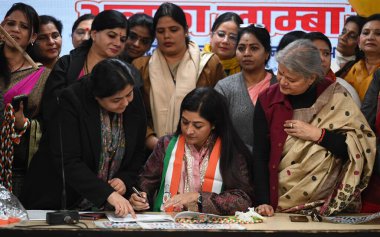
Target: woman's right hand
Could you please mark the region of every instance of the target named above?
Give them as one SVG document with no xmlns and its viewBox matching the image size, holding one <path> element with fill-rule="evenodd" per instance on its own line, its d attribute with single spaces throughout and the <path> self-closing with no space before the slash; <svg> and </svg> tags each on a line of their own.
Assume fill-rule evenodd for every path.
<svg viewBox="0 0 380 237">
<path fill-rule="evenodd" d="M 116 191 L 112 193 L 111 193 L 107 199 L 107 202 L 112 205 L 115 209 L 115 215 L 124 217 L 125 216 L 130 213 L 134 219 L 136 217 L 135 213 L 131 205 L 127 199 L 126 199 L 121 195 L 117 192 Z"/>
<path fill-rule="evenodd" d="M 274 215 L 274 211 L 273 207 L 267 204 L 262 204 L 255 208 L 255 210 L 258 214 L 266 216 L 270 216 L 269 217 Z"/>
<path fill-rule="evenodd" d="M 147 194 L 144 192 L 140 192 L 143 197 L 144 198 L 139 197 L 136 193 L 133 193 L 130 198 L 129 201 L 134 209 L 137 211 L 139 211 L 146 210 L 150 208 L 149 203 L 147 200 Z"/>
</svg>

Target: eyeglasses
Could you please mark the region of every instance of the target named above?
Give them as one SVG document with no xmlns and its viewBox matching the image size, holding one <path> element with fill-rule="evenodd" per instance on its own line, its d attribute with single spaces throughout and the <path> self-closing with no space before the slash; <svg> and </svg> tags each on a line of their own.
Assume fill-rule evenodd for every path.
<svg viewBox="0 0 380 237">
<path fill-rule="evenodd" d="M 264 24 L 256 23 L 246 23 L 244 24 L 240 24 L 239 27 L 242 28 L 248 27 L 251 26 L 258 28 L 265 28 L 265 25 Z"/>
<path fill-rule="evenodd" d="M 135 42 L 138 40 L 144 45 L 147 46 L 151 44 L 152 40 L 149 38 L 144 37 L 140 37 L 140 36 L 133 32 L 129 32 L 128 39 L 129 40 Z"/>
<path fill-rule="evenodd" d="M 217 32 L 213 32 L 217 35 L 217 37 L 221 39 L 225 39 L 227 36 L 227 40 L 233 43 L 236 43 L 237 41 L 237 35 L 232 33 L 228 34 L 226 32 L 222 31 L 215 31 Z"/>
</svg>

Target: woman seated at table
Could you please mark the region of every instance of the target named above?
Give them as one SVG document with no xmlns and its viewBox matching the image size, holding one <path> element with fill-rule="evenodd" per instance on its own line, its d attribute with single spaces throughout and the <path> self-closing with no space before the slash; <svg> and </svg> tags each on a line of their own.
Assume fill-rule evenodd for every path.
<svg viewBox="0 0 380 237">
<path fill-rule="evenodd" d="M 161 137 L 152 154 L 149 158 L 139 178 L 139 186 L 142 191 L 143 198 L 133 193 L 130 201 L 135 210 L 148 210 L 152 205 L 154 211 L 172 211 L 191 210 L 209 213 L 229 215 L 239 211 L 243 211 L 252 205 L 252 187 L 250 180 L 247 163 L 251 158 L 249 152 L 235 131 L 228 113 L 228 109 L 224 97 L 211 88 L 196 88 L 184 97 L 180 110 L 180 120 L 175 134 Z M 153 199 L 157 190 L 158 192 L 153 205 Z"/>
<path fill-rule="evenodd" d="M 66 207 L 70 209 L 89 210 L 95 208 L 104 207 L 108 202 L 115 210 L 115 214 L 123 216 L 134 211 L 124 195 L 130 195 L 131 188 L 137 179 L 137 174 L 145 162 L 144 153 L 144 143 L 146 128 L 146 117 L 141 95 L 138 89 L 133 88 L 134 83 L 129 66 L 117 59 L 106 59 L 95 66 L 90 76 L 64 90 L 59 100 L 59 113 L 52 120 L 42 138 L 40 148 L 31 163 L 27 178 L 23 201 L 24 206 L 29 209 L 62 209 L 61 200 L 63 175 L 59 164 L 64 163 L 63 169 L 65 173 L 67 200 Z"/>
<path fill-rule="evenodd" d="M 338 213 L 342 211 L 360 211 L 360 194 L 367 185 L 372 171 L 376 151 L 375 144 L 375 136 L 359 109 L 347 92 L 340 84 L 324 78 L 325 74 L 322 67 L 319 51 L 311 41 L 303 39 L 295 41 L 279 52 L 276 58 L 279 63 L 279 68 L 277 76 L 279 83 L 272 86 L 260 95 L 255 107 L 254 128 L 254 145 L 253 152 L 254 156 L 253 171 L 256 204 L 260 205 L 257 209 L 260 214 L 273 215 L 274 210 L 281 212 L 307 212 L 314 209 L 324 216 Z"/>
</svg>

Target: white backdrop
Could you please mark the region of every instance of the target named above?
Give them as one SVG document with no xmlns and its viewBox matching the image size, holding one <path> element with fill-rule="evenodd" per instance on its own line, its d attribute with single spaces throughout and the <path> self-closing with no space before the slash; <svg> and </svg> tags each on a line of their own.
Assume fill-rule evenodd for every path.
<svg viewBox="0 0 380 237">
<path fill-rule="evenodd" d="M 319 31 L 327 35 L 330 39 L 334 48 L 333 51 L 333 58 L 335 55 L 335 47 L 337 43 L 337 38 L 343 26 L 345 18 L 350 15 L 355 14 L 347 0 L 239 0 L 235 1 L 231 0 L 188 0 L 184 1 L 168 1 L 180 5 L 185 11 L 189 26 L 189 31 L 191 39 L 197 42 L 201 47 L 209 41 L 210 28 L 217 15 L 227 11 L 232 11 L 237 13 L 241 16 L 245 23 L 263 23 L 272 35 L 272 46 L 274 51 L 283 34 L 293 30 L 315 31 Z M 147 0 L 134 1 L 126 0 L 101 0 L 97 1 L 87 0 L 24 0 L 23 2 L 34 7 L 40 15 L 51 15 L 62 21 L 64 26 L 62 35 L 63 39 L 62 51 L 61 55 L 67 54 L 72 48 L 71 39 L 71 28 L 74 21 L 81 15 L 92 12 L 96 14 L 100 11 L 107 9 L 113 9 L 121 11 L 128 17 L 132 14 L 139 12 L 143 12 L 149 15 L 153 15 L 160 4 L 165 1 Z M 1 0 L 0 19 L 3 19 L 7 10 L 17 1 Z M 274 68 L 276 67 L 274 63 L 270 61 L 270 66 Z"/>
</svg>

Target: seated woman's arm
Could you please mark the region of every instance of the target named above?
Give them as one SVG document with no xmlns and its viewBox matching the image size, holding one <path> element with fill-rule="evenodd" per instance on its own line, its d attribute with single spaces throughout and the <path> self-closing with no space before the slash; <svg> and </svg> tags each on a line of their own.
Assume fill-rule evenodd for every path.
<svg viewBox="0 0 380 237">
<path fill-rule="evenodd" d="M 239 183 L 231 182 L 230 187 L 224 181 L 225 186 L 224 191 L 219 194 L 208 192 L 201 192 L 202 197 L 201 210 L 198 210 L 204 213 L 210 213 L 222 215 L 234 215 L 236 211 L 246 211 L 250 207 L 252 207 L 252 202 L 253 192 L 251 179 L 249 173 L 249 168 L 247 162 L 243 156 L 238 155 L 233 158 L 236 163 L 231 165 L 231 169 L 234 169 L 234 173 L 239 176 Z"/>
<path fill-rule="evenodd" d="M 147 197 L 151 207 L 153 207 L 155 193 L 159 190 L 162 176 L 163 168 L 163 163 L 165 155 L 166 146 L 170 141 L 170 137 L 164 136 L 158 140 L 158 142 L 152 153 L 145 164 L 144 168 L 142 172 L 139 176 L 138 186 L 140 190 L 141 190 L 147 194 Z"/>
</svg>

